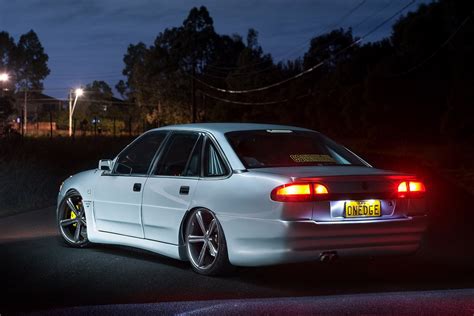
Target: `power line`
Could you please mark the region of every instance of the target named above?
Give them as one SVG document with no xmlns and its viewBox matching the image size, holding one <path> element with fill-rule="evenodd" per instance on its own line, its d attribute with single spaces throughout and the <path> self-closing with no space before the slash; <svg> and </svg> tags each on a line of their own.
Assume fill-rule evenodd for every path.
<svg viewBox="0 0 474 316">
<path fill-rule="evenodd" d="M 464 19 L 461 23 L 435 51 L 427 57 L 417 64 L 413 66 L 405 71 L 397 74 L 393 74 L 389 76 L 389 78 L 398 77 L 406 75 L 422 67 L 438 54 L 441 50 L 447 46 L 451 41 L 459 32 L 472 17 L 474 13 L 474 11 Z"/>
<path fill-rule="evenodd" d="M 201 91 L 201 93 L 211 98 L 222 102 L 229 103 L 244 105 L 270 105 L 288 102 L 292 99 L 296 99 L 297 100 L 306 97 L 310 95 L 310 93 L 305 93 L 307 94 L 300 95 L 294 98 L 288 99 L 290 98 L 278 100 L 265 102 L 248 102 L 238 101 L 217 97 Z"/>
<path fill-rule="evenodd" d="M 330 25 L 332 26 L 327 27 L 324 32 L 320 33 L 322 34 L 326 33 L 331 30 L 335 28 L 339 25 L 350 16 L 366 3 L 366 0 L 362 0 L 362 1 L 352 8 L 338 20 L 339 21 Z M 255 63 L 246 65 L 232 67 L 230 66 L 226 67 L 226 66 L 206 65 L 208 67 L 218 70 L 226 71 L 237 70 L 243 69 L 267 63 L 269 61 L 263 61 Z M 292 54 L 293 52 L 298 51 L 303 47 L 300 46 L 304 45 L 306 46 L 311 40 L 307 40 L 303 43 L 298 44 L 297 50 L 293 49 L 281 56 L 287 56 Z"/>
<path fill-rule="evenodd" d="M 255 75 L 271 70 L 278 70 L 277 66 L 273 64 L 263 69 L 240 73 L 232 73 L 232 77 L 243 77 Z M 389 1 L 387 5 L 367 16 L 353 27 L 357 27 L 361 25 L 371 18 L 377 15 L 389 7 L 393 1 Z M 214 78 L 219 79 L 227 79 L 229 75 L 225 76 L 221 76 L 207 73 L 202 73 L 199 75 L 206 77 Z M 324 47 L 328 47 L 334 43 L 337 39 L 334 39 L 324 45 Z M 267 63 L 270 61 L 263 61 L 254 65 L 259 64 Z M 305 42 L 305 46 L 313 40 L 311 39 Z M 299 51 L 305 47 L 301 47 L 296 50 Z M 249 65 L 241 66 L 243 67 L 248 66 L 249 68 L 252 64 Z M 356 9 L 364 2 L 362 2 L 355 9 Z M 355 12 L 354 8 L 350 13 Z M 331 29 L 328 28 L 330 32 Z"/>
<path fill-rule="evenodd" d="M 275 104 L 284 103 L 288 101 L 288 99 L 276 100 L 277 101 L 259 102 L 250 102 L 236 101 L 222 98 L 211 95 L 207 93 L 202 92 L 203 94 L 204 95 L 216 100 L 227 103 L 230 103 L 244 105 L 271 105 Z"/>
<path fill-rule="evenodd" d="M 122 74 L 117 74 L 117 72 L 108 72 L 104 73 L 100 73 L 92 75 L 76 76 L 65 74 L 59 74 L 55 75 L 54 73 L 47 79 L 74 79 L 78 80 L 97 79 L 105 78 L 109 80 L 116 79 L 122 79 L 126 77 Z M 365 4 L 366 0 L 363 0 L 345 14 L 341 18 L 338 23 L 335 23 L 331 26 L 333 27 L 341 23 Z M 256 74 L 266 71 L 275 67 L 273 64 L 265 69 L 254 71 L 249 73 L 233 74 L 236 76 L 244 76 Z M 221 79 L 226 78 L 220 76 L 208 74 L 202 74 L 205 76 Z M 236 67 L 228 67 L 230 69 L 234 68 L 236 69 L 240 68 L 251 67 L 252 64 Z M 367 17 L 362 21 L 357 25 L 364 23 L 367 19 L 373 16 Z M 220 66 L 206 65 L 214 68 L 222 68 Z M 263 61 L 253 65 L 266 63 L 269 61 Z M 388 6 L 386 6 L 381 9 L 383 10 Z M 381 10 L 375 13 L 378 14 Z M 52 90 L 49 87 L 48 90 Z"/>
<path fill-rule="evenodd" d="M 329 57 L 315 65 L 303 71 L 298 74 L 291 77 L 269 85 L 258 88 L 243 90 L 232 90 L 219 88 L 209 84 L 204 81 L 189 74 L 188 75 L 192 77 L 197 81 L 207 87 L 216 91 L 224 93 L 235 94 L 242 94 L 258 92 L 267 90 L 281 85 L 294 80 L 303 76 L 308 73 L 309 73 L 322 66 L 342 53 L 353 47 L 375 32 L 392 19 L 397 16 L 402 12 L 412 5 L 417 0 L 411 0 L 408 4 L 404 6 L 395 13 L 388 18 L 383 21 L 364 35 L 358 39 L 352 42 L 351 44 L 335 53 L 335 54 Z"/>
<path fill-rule="evenodd" d="M 63 74 L 54 75 L 53 73 L 49 79 L 75 79 L 79 80 L 84 79 L 93 79 L 110 78 L 107 80 L 118 79 L 122 79 L 125 77 L 121 74 L 117 74 L 116 72 L 109 72 L 105 73 L 92 75 L 78 76 L 74 76 Z M 342 17 L 339 22 L 340 23 L 346 19 L 352 14 L 365 4 L 366 0 L 363 0 L 354 7 L 348 12 L 344 15 Z M 266 69 L 249 73 L 241 74 L 235 74 L 235 76 L 241 76 L 255 74 L 265 71 L 269 69 L 274 68 L 273 64 L 272 66 Z M 202 74 L 206 76 L 211 76 L 217 78 L 220 76 L 215 76 L 208 74 Z M 246 65 L 241 67 L 248 67 L 252 65 Z M 52 90 L 50 87 L 46 90 Z M 367 18 L 365 20 L 360 23 L 364 23 Z M 386 6 L 382 9 L 384 9 L 388 6 Z M 265 63 L 264 61 L 260 63 Z"/>
<path fill-rule="evenodd" d="M 105 78 L 117 79 L 121 79 L 125 77 L 124 75 L 120 74 L 119 75 L 115 72 L 108 72 L 106 73 L 97 74 L 93 75 L 77 76 L 72 76 L 68 74 L 52 74 L 50 78 L 63 79 L 94 79 L 98 77 Z M 368 0 L 363 0 L 355 6 L 340 19 L 338 23 L 334 23 L 331 27 L 335 27 L 337 25 L 341 23 L 361 7 Z M 257 63 L 235 67 L 223 67 L 211 65 L 205 65 L 208 67 L 218 69 L 241 69 L 262 64 L 269 62 L 267 61 L 263 61 Z M 215 75 L 205 74 L 210 77 L 215 77 L 220 79 L 225 78 Z M 273 65 L 265 70 L 275 67 Z M 60 56 L 61 55 L 55 55 L 57 56 L 52 56 L 52 58 Z M 237 74 L 240 75 L 245 75 L 243 74 Z M 263 72 L 264 70 L 260 70 Z M 304 42 L 307 43 L 308 41 Z"/>
</svg>

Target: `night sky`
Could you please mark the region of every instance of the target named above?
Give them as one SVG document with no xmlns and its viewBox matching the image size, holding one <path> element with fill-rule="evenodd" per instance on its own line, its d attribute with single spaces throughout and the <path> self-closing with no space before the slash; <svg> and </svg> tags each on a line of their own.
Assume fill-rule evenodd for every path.
<svg viewBox="0 0 474 316">
<path fill-rule="evenodd" d="M 259 33 L 259 41 L 265 52 L 270 52 L 276 61 L 295 58 L 303 55 L 311 38 L 335 28 L 353 26 L 355 36 L 361 36 L 385 19 L 407 4 L 410 0 L 263 0 L 256 1 L 244 0 L 225 1 L 221 0 L 208 1 L 148 0 L 23 0 L 19 1 L 7 0 L 0 0 L 0 29 L 9 32 L 17 41 L 20 35 L 32 29 L 36 31 L 49 57 L 50 74 L 45 81 L 45 93 L 60 98 L 66 98 L 69 87 L 74 87 L 88 83 L 94 80 L 103 80 L 114 86 L 121 78 L 122 58 L 129 44 L 142 41 L 148 45 L 152 43 L 157 34 L 166 28 L 180 25 L 192 7 L 205 5 L 213 18 L 216 31 L 221 34 L 239 34 L 245 37 L 248 28 L 255 28 Z M 372 41 L 390 35 L 391 26 L 395 18 L 366 40 Z M 413 10 L 422 2 L 430 2 L 426 0 L 418 1 L 409 8 Z M 354 12 L 348 13 L 358 7 Z"/>
</svg>

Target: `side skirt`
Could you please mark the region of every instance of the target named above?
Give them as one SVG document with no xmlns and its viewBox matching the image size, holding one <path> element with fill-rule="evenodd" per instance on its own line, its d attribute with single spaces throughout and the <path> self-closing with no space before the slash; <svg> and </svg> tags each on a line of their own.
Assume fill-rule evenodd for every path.
<svg viewBox="0 0 474 316">
<path fill-rule="evenodd" d="M 180 246 L 156 241 L 138 238 L 117 234 L 105 232 L 95 231 L 92 235 L 88 234 L 89 240 L 94 243 L 111 244 L 127 246 L 138 248 L 157 253 L 165 256 L 184 261 L 187 261 L 187 257 L 183 256 L 185 252 L 184 246 Z"/>
</svg>

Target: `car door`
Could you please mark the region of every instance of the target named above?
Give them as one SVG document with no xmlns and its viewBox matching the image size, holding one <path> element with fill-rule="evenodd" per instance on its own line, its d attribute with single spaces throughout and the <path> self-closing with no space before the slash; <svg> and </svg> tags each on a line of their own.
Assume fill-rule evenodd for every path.
<svg viewBox="0 0 474 316">
<path fill-rule="evenodd" d="M 162 151 L 144 188 L 142 210 L 142 215 L 144 234 L 145 238 L 173 244 L 178 244 L 178 234 L 181 222 L 190 204 L 200 176 L 201 157 L 201 153 L 203 141 L 203 135 L 196 132 L 173 132 Z"/>
<path fill-rule="evenodd" d="M 141 218 L 141 206 L 143 190 L 147 179 L 149 169 L 152 161 L 167 135 L 165 131 L 148 132 L 137 139 L 124 149 L 116 158 L 112 172 L 103 172 L 96 184 L 94 192 L 94 215 L 97 229 L 101 231 L 142 238 L 144 237 Z"/>
</svg>

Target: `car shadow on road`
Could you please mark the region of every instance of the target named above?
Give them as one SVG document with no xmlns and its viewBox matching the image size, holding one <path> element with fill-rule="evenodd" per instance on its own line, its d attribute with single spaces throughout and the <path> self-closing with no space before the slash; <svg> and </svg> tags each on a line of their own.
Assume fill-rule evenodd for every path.
<svg viewBox="0 0 474 316">
<path fill-rule="evenodd" d="M 184 270 L 190 270 L 189 264 L 187 262 L 178 260 L 171 258 L 152 252 L 132 247 L 115 245 L 105 244 L 93 244 L 89 247 L 91 251 L 106 254 L 113 255 L 136 260 L 145 261 L 152 263 L 158 263 L 179 269 Z"/>
</svg>

